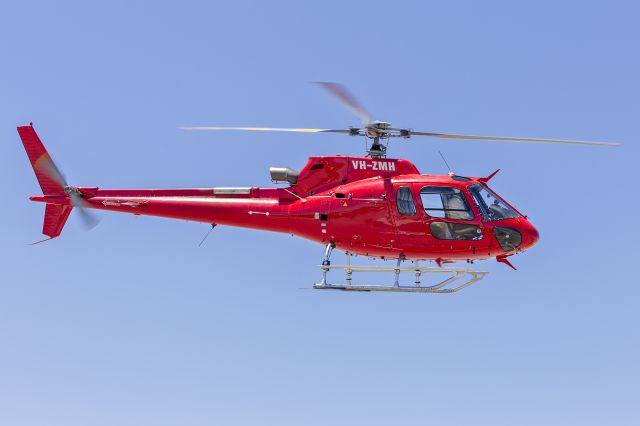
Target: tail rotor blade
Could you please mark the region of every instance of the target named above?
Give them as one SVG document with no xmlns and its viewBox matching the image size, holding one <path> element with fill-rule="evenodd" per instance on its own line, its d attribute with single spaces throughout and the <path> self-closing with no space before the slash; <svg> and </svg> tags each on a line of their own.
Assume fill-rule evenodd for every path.
<svg viewBox="0 0 640 426">
<path fill-rule="evenodd" d="M 83 226 L 87 231 L 91 230 L 96 227 L 99 223 L 101 219 L 94 214 L 89 212 L 86 208 L 82 207 L 78 207 L 77 210 L 80 218 L 82 222 Z"/>
<path fill-rule="evenodd" d="M 82 223 L 84 228 L 88 231 L 96 227 L 100 221 L 99 217 L 88 210 L 86 203 L 80 195 L 75 192 L 71 192 L 70 195 L 71 202 L 73 206 L 77 211 Z"/>
<path fill-rule="evenodd" d="M 100 218 L 89 211 L 86 206 L 86 203 L 80 194 L 74 190 L 68 191 L 72 206 L 77 209 L 77 211 L 83 225 L 86 230 L 91 230 L 100 222 Z M 41 172 L 64 188 L 69 188 L 65 177 L 55 164 L 49 155 L 47 153 L 37 161 L 36 165 Z"/>
<path fill-rule="evenodd" d="M 46 152 L 43 156 L 38 159 L 34 165 L 39 171 L 58 184 L 64 188 L 68 186 L 65 176 L 63 175 L 53 161 L 49 154 Z"/>
</svg>

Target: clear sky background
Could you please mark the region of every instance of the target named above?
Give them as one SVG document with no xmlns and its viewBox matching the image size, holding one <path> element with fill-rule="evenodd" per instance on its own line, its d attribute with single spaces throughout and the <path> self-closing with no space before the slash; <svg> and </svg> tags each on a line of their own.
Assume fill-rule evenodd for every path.
<svg viewBox="0 0 640 426">
<path fill-rule="evenodd" d="M 3 1 L 0 16 L 0 183 L 3 204 L 0 261 L 0 424 L 7 425 L 352 425 L 565 425 L 640 424 L 638 279 L 639 239 L 637 178 L 640 56 L 638 51 L 640 8 L 634 1 L 266 2 L 57 2 Z M 318 278 L 322 247 L 291 236 L 220 227 L 198 248 L 207 225 L 104 212 L 101 225 L 86 234 L 73 214 L 61 238 L 35 247 L 27 244 L 41 238 L 43 207 L 26 199 L 40 191 L 14 127 L 31 121 L 72 184 L 117 188 L 239 186 L 270 186 L 268 166 L 302 167 L 308 155 L 362 154 L 363 141 L 335 135 L 188 133 L 175 128 L 181 125 L 231 125 L 333 127 L 357 124 L 357 119 L 310 81 L 342 81 L 378 117 L 416 130 L 601 140 L 625 144 L 616 149 L 414 139 L 392 143 L 391 155 L 412 160 L 425 174 L 447 172 L 436 151 L 441 149 L 457 173 L 483 176 L 501 167 L 492 187 L 530 217 L 542 235 L 538 246 L 513 258 L 517 273 L 492 260 L 476 265 L 492 272 L 486 280 L 455 295 L 351 294 L 307 290 Z"/>
</svg>

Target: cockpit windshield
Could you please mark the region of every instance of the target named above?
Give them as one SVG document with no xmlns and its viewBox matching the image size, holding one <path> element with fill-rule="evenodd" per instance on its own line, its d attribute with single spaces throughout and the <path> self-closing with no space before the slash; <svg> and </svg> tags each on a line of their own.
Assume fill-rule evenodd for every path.
<svg viewBox="0 0 640 426">
<path fill-rule="evenodd" d="M 519 214 L 496 196 L 493 192 L 486 187 L 480 184 L 476 184 L 468 187 L 469 190 L 481 213 L 484 220 L 487 221 L 492 221 L 504 219 L 515 218 L 519 216 Z"/>
</svg>

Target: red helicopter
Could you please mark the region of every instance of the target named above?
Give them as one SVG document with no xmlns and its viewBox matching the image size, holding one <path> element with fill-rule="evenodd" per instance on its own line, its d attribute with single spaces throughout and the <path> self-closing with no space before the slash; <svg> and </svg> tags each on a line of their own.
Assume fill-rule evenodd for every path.
<svg viewBox="0 0 640 426">
<path fill-rule="evenodd" d="M 493 258 L 512 267 L 507 257 L 530 248 L 538 242 L 539 234 L 527 217 L 489 188 L 488 183 L 497 171 L 486 177 L 423 174 L 408 160 L 386 158 L 388 140 L 395 138 L 405 139 L 415 136 L 442 138 L 612 146 L 617 145 L 599 142 L 429 133 L 393 127 L 387 122 L 374 120 L 343 86 L 335 83 L 318 83 L 336 96 L 361 119 L 363 126 L 343 129 L 260 128 L 248 127 L 185 127 L 186 130 L 235 130 L 319 133 L 339 133 L 371 139 L 372 143 L 365 157 L 338 156 L 311 156 L 300 172 L 284 167 L 271 167 L 270 172 L 272 181 L 289 185 L 275 188 L 243 187 L 224 187 L 185 189 L 102 189 L 95 186 L 72 186 L 68 184 L 46 150 L 32 125 L 17 127 L 18 131 L 43 193 L 29 199 L 46 204 L 43 231 L 49 240 L 59 236 L 72 210 L 76 208 L 88 228 L 95 226 L 96 220 L 86 209 L 96 209 L 201 222 L 212 226 L 223 225 L 287 233 L 325 245 L 322 267 L 322 280 L 313 288 L 346 290 L 445 293 L 457 291 L 482 279 L 486 272 L 463 268 L 442 268 L 445 263 Z M 390 285 L 369 285 L 352 283 L 353 272 L 383 272 L 395 274 L 395 281 Z M 350 264 L 353 255 L 395 260 L 396 266 L 358 266 Z M 346 284 L 329 284 L 326 273 L 334 268 L 346 270 Z M 330 256 L 334 248 L 347 253 L 346 265 L 331 265 Z M 410 285 L 400 283 L 400 274 L 409 272 L 414 278 Z M 442 276 L 446 277 L 440 281 L 423 283 L 424 276 Z M 437 266 L 423 267 L 420 261 L 435 261 Z M 402 261 L 413 261 L 413 266 L 403 268 Z"/>
</svg>

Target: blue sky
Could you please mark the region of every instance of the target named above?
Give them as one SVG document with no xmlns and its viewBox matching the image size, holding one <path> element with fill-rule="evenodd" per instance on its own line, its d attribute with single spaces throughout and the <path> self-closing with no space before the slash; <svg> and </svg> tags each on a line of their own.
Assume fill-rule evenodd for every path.
<svg viewBox="0 0 640 426">
<path fill-rule="evenodd" d="M 633 217 L 640 206 L 635 181 L 639 153 L 637 138 L 640 61 L 637 49 L 639 8 L 636 2 L 471 2 L 180 2 L 161 4 L 116 1 L 100 3 L 4 2 L 0 16 L 0 183 L 4 205 L 0 267 L 0 423 L 13 425 L 344 424 L 462 425 L 638 424 L 639 340 L 638 326 L 638 229 Z M 413 139 L 392 144 L 392 156 L 411 159 L 424 173 L 446 173 L 438 148 L 458 174 L 485 175 L 501 167 L 492 187 L 530 217 L 542 235 L 538 246 L 513 260 L 517 273 L 491 260 L 477 266 L 492 272 L 486 280 L 456 295 L 348 294 L 307 290 L 317 278 L 322 247 L 290 236 L 218 227 L 203 247 L 196 246 L 208 228 L 201 224 L 105 213 L 98 228 L 86 234 L 73 215 L 60 239 L 34 247 L 27 244 L 40 238 L 43 207 L 26 199 L 40 192 L 14 127 L 31 121 L 72 184 L 111 187 L 269 186 L 268 166 L 302 167 L 308 155 L 361 154 L 362 142 L 334 135 L 186 133 L 175 128 L 182 125 L 230 125 L 334 127 L 356 124 L 357 120 L 310 81 L 338 81 L 348 85 L 378 118 L 425 131 L 590 139 L 624 143 L 620 149 L 606 149 Z"/>
</svg>

